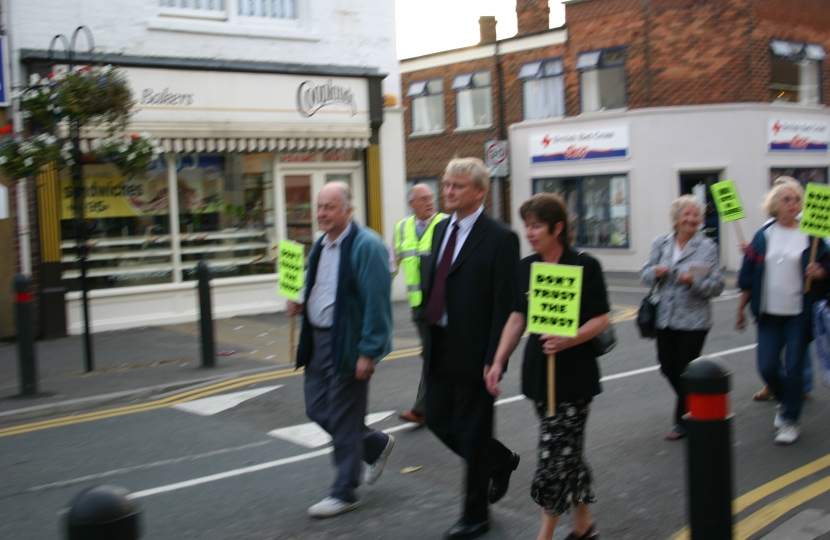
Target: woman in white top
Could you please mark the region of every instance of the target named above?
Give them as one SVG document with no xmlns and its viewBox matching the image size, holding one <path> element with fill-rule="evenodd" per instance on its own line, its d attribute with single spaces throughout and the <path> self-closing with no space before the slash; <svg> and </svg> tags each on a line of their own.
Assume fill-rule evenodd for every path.
<svg viewBox="0 0 830 540">
<path fill-rule="evenodd" d="M 802 210 L 804 190 L 796 180 L 790 178 L 776 183 L 765 198 L 763 207 L 774 220 L 765 224 L 755 235 L 746 251 L 737 286 L 743 291 L 738 304 L 736 327 L 740 330 L 745 327 L 744 309 L 748 303 L 758 326 L 758 369 L 763 379 L 781 405 L 773 422 L 777 430 L 775 441 L 780 444 L 790 444 L 796 441 L 801 433 L 798 423 L 802 403 L 803 369 L 805 354 L 811 338 L 810 330 L 812 307 L 815 298 L 812 292 L 804 292 L 806 278 L 824 280 L 830 271 L 830 252 L 824 242 L 818 242 L 816 262 L 808 264 L 812 239 L 800 231 L 796 217 Z"/>
</svg>

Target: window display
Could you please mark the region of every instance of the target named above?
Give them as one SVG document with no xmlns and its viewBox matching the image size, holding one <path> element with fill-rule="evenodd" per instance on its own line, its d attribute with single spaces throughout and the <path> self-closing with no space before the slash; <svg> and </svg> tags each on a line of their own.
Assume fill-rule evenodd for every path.
<svg viewBox="0 0 830 540">
<path fill-rule="evenodd" d="M 547 192 L 556 193 L 562 196 L 568 208 L 569 218 L 569 241 L 572 246 L 589 247 L 628 247 L 629 209 L 627 175 L 603 175 L 593 176 L 534 180 L 533 193 Z"/>
<path fill-rule="evenodd" d="M 86 223 L 90 224 L 88 266 L 89 287 L 93 289 L 166 283 L 196 279 L 195 268 L 200 260 L 206 259 L 214 277 L 241 276 L 275 272 L 276 248 L 272 165 L 273 154 L 192 155 L 176 158 L 178 235 L 172 228 L 167 164 L 159 161 L 147 173 L 124 178 L 112 165 L 88 164 L 84 166 L 84 200 Z M 68 170 L 61 174 L 63 275 L 72 291 L 80 288 L 74 225 L 74 198 Z M 175 267 L 181 268 L 181 276 L 174 273 Z"/>
</svg>

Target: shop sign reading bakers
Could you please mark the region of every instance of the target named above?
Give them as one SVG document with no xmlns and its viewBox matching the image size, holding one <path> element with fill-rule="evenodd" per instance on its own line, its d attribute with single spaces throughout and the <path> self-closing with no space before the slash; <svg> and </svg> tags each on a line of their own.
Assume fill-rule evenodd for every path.
<svg viewBox="0 0 830 540">
<path fill-rule="evenodd" d="M 627 158 L 629 154 L 629 134 L 627 125 L 605 128 L 587 129 L 575 131 L 553 131 L 534 134 L 529 137 L 531 164 L 537 164 L 553 162 L 588 161 L 618 158 Z"/>
<path fill-rule="evenodd" d="M 805 120 L 788 120 L 775 118 L 769 120 L 767 133 L 768 151 L 781 152 L 827 152 L 830 139 L 830 123 Z"/>
</svg>

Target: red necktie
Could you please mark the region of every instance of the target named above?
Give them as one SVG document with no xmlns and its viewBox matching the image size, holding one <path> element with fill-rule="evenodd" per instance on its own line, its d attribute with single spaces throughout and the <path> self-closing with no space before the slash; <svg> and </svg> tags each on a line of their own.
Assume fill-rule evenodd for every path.
<svg viewBox="0 0 830 540">
<path fill-rule="evenodd" d="M 434 325 L 442 317 L 444 309 L 445 297 L 446 280 L 452 265 L 453 257 L 455 249 L 458 226 L 457 221 L 454 225 L 445 247 L 443 255 L 436 270 L 430 294 L 426 308 L 427 321 L 429 325 Z"/>
</svg>

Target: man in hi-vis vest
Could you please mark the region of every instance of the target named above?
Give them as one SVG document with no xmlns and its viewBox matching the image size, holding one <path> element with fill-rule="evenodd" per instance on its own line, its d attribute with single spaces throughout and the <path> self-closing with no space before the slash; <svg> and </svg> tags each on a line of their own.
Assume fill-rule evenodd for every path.
<svg viewBox="0 0 830 540">
<path fill-rule="evenodd" d="M 422 258 L 428 256 L 432 250 L 433 232 L 436 224 L 448 216 L 435 212 L 435 196 L 429 184 L 414 184 L 409 193 L 409 204 L 415 214 L 399 222 L 394 229 L 393 247 L 399 270 L 403 270 L 406 282 L 409 302 L 412 309 L 412 319 L 417 326 L 423 347 L 428 330 L 421 287 L 421 275 L 420 268 Z M 423 367 L 415 404 L 411 409 L 399 414 L 400 419 L 421 424 L 425 422 L 425 377 Z"/>
</svg>

